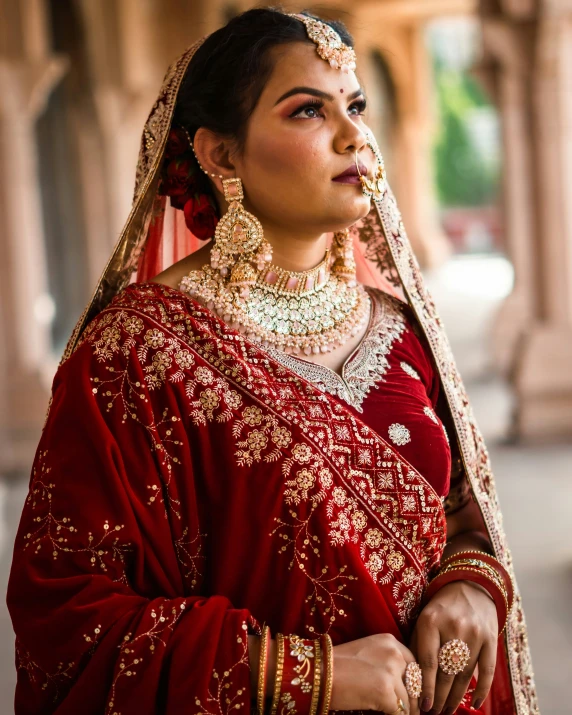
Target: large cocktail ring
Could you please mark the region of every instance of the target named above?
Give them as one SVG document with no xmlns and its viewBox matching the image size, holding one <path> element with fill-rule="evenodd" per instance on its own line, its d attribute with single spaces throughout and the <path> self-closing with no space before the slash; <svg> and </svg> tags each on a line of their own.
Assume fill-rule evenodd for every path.
<svg viewBox="0 0 572 715">
<path fill-rule="evenodd" d="M 398 707 L 396 710 L 389 714 L 390 715 L 400 715 L 401 713 L 405 713 L 407 712 L 405 706 L 405 705 L 402 699 L 398 699 Z"/>
<path fill-rule="evenodd" d="M 456 675 L 464 670 L 470 659 L 470 650 L 467 644 L 463 641 L 459 639 L 453 639 L 444 644 L 439 651 L 439 665 L 443 672 L 449 675 Z"/>
<path fill-rule="evenodd" d="M 405 685 L 408 695 L 412 698 L 417 698 L 421 695 L 423 679 L 422 674 L 422 670 L 417 662 L 410 662 L 407 666 L 405 672 Z"/>
</svg>

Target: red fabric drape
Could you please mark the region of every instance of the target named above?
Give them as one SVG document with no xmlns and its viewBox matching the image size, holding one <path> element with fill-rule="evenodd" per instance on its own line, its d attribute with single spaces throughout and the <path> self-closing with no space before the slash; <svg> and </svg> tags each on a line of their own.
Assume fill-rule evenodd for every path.
<svg viewBox="0 0 572 715">
<path fill-rule="evenodd" d="M 154 284 L 127 287 L 85 330 L 81 345 L 55 376 L 52 407 L 37 453 L 28 495 L 16 541 L 7 599 L 17 637 L 18 661 L 16 715 L 58 713 L 141 715 L 208 712 L 249 711 L 251 698 L 246 636 L 266 620 L 274 631 L 293 632 L 308 638 L 329 631 L 335 644 L 385 631 L 407 642 L 430 569 L 437 565 L 446 538 L 442 503 L 427 481 L 388 444 L 340 404 L 271 359 L 201 306 L 177 291 Z M 495 684 L 506 687 L 501 663 Z M 493 708 L 490 713 L 513 713 Z"/>
</svg>

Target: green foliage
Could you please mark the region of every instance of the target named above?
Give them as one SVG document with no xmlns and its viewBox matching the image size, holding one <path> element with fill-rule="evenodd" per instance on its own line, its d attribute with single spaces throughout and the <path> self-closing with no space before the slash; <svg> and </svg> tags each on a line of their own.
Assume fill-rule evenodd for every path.
<svg viewBox="0 0 572 715">
<path fill-rule="evenodd" d="M 448 69 L 435 62 L 435 78 L 439 115 L 438 124 L 439 128 L 434 147 L 435 172 L 439 199 L 443 206 L 475 206 L 490 203 L 496 195 L 498 183 L 498 163 L 485 158 L 472 137 L 469 124 L 472 116 L 478 111 L 490 106 L 484 94 L 474 79 L 465 72 Z"/>
</svg>

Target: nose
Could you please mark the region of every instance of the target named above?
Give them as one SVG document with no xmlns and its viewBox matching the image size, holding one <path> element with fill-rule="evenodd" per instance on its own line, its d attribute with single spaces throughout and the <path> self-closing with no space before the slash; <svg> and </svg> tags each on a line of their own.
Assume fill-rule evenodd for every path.
<svg viewBox="0 0 572 715">
<path fill-rule="evenodd" d="M 356 150 L 359 152 L 367 145 L 367 132 L 348 116 L 341 118 L 341 123 L 335 139 L 335 151 L 341 154 L 355 154 Z"/>
</svg>

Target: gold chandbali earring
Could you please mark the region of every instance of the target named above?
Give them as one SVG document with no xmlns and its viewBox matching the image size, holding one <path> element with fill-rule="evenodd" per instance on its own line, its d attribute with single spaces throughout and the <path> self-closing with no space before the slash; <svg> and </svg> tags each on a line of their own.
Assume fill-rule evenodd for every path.
<svg viewBox="0 0 572 715">
<path fill-rule="evenodd" d="M 257 275 L 272 258 L 272 246 L 264 238 L 262 226 L 256 217 L 245 209 L 242 203 L 244 196 L 241 178 L 231 178 L 225 179 L 219 174 L 222 184 L 224 197 L 228 204 L 228 209 L 217 224 L 210 256 L 211 267 L 216 270 L 228 281 L 229 285 L 240 289 L 244 297 L 248 296 L 250 288 L 256 283 Z M 201 170 L 207 174 L 199 162 L 193 147 L 193 152 Z M 217 175 L 210 173 L 211 177 L 216 178 Z"/>
<path fill-rule="evenodd" d="M 356 264 L 354 256 L 353 239 L 348 228 L 344 230 L 334 233 L 332 245 L 333 261 L 331 269 L 332 273 L 346 282 L 350 287 L 354 287 L 357 283 L 356 278 Z"/>
</svg>

